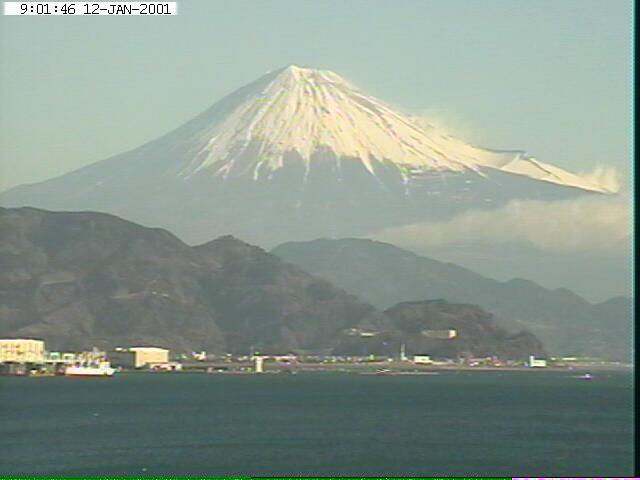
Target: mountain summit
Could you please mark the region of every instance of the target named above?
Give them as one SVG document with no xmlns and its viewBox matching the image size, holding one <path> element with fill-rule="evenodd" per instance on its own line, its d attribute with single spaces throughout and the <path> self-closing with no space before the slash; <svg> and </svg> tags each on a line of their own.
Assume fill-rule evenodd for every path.
<svg viewBox="0 0 640 480">
<path fill-rule="evenodd" d="M 313 153 L 331 151 L 337 159 L 357 159 L 371 175 L 386 164 L 394 164 L 405 182 L 418 172 L 472 172 L 481 174 L 483 168 L 490 168 L 558 184 L 593 191 L 606 192 L 606 188 L 569 172 L 538 161 L 521 151 L 496 151 L 471 146 L 424 121 L 399 112 L 386 104 L 361 92 L 340 76 L 330 71 L 299 67 L 292 64 L 269 77 L 265 86 L 261 82 L 250 96 L 245 94 L 232 111 L 221 115 L 212 111 L 204 128 L 196 128 L 192 140 L 199 154 L 180 171 L 185 177 L 203 171 L 226 178 L 231 175 L 250 175 L 256 180 L 270 175 L 276 170 L 284 167 L 287 154 L 297 154 L 304 165 L 305 173 L 309 173 Z M 339 172 L 341 161 L 335 165 Z"/>
<path fill-rule="evenodd" d="M 334 72 L 290 66 L 268 74 L 225 97 L 203 113 L 177 129 L 138 148 L 41 183 L 17 187 L 0 195 L 0 203 L 7 206 L 33 206 L 54 209 L 91 209 L 120 215 L 132 220 L 169 228 L 187 241 L 198 242 L 227 233 L 267 246 L 286 240 L 300 240 L 323 236 L 358 236 L 383 228 L 426 220 L 442 220 L 469 209 L 494 208 L 516 197 L 549 200 L 581 195 L 611 193 L 606 186 L 542 162 L 521 151 L 499 151 L 471 146 L 424 120 L 400 112 L 381 101 L 366 95 Z"/>
</svg>

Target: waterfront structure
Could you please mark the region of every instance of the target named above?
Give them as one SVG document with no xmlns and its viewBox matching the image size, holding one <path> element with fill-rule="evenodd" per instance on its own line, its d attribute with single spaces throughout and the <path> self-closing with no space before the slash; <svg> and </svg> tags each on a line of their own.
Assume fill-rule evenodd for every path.
<svg viewBox="0 0 640 480">
<path fill-rule="evenodd" d="M 161 371 L 182 371 L 183 367 L 182 363 L 177 362 L 173 361 L 174 362 L 153 363 L 149 363 L 146 365 L 150 370 Z"/>
<path fill-rule="evenodd" d="M 255 373 L 263 373 L 263 369 L 264 357 L 260 356 L 255 356 Z"/>
<path fill-rule="evenodd" d="M 414 355 L 413 359 L 413 363 L 418 364 L 431 364 L 433 363 L 431 357 L 428 355 L 420 354 L 422 355 Z"/>
<path fill-rule="evenodd" d="M 530 355 L 529 357 L 529 361 L 528 363 L 529 367 L 538 368 L 542 368 L 547 367 L 547 363 L 546 360 L 542 359 L 536 359 L 534 355 Z"/>
<path fill-rule="evenodd" d="M 45 346 L 44 341 L 35 339 L 0 339 L 0 363 L 44 363 L 45 357 Z"/>
<path fill-rule="evenodd" d="M 270 358 L 277 362 L 289 363 L 293 363 L 298 361 L 297 356 L 291 353 L 287 354 L 279 355 L 271 355 Z"/>
<path fill-rule="evenodd" d="M 404 342 L 402 345 L 401 343 L 400 354 L 400 361 L 404 362 L 407 361 L 406 350 Z"/>
<path fill-rule="evenodd" d="M 112 364 L 126 368 L 139 368 L 151 365 L 157 366 L 161 364 L 169 364 L 169 349 L 157 347 L 132 347 L 130 348 L 119 348 L 109 354 L 109 358 Z"/>
<path fill-rule="evenodd" d="M 169 363 L 169 350 L 167 349 L 156 347 L 134 347 L 130 349 L 135 353 L 135 367 L 138 368 L 150 364 Z"/>
</svg>

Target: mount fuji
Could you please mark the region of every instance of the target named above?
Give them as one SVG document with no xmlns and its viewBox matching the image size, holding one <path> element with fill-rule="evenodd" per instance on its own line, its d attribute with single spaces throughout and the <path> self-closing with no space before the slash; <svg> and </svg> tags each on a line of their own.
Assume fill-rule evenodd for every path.
<svg viewBox="0 0 640 480">
<path fill-rule="evenodd" d="M 311 239 L 326 236 L 357 236 L 387 228 L 423 221 L 444 220 L 470 209 L 493 209 L 513 199 L 555 200 L 584 195 L 599 195 L 615 193 L 605 185 L 538 160 L 523 151 L 489 149 L 472 146 L 423 119 L 402 113 L 381 101 L 366 95 L 334 72 L 291 66 L 270 73 L 223 98 L 203 113 L 169 133 L 142 146 L 41 183 L 19 186 L 0 194 L 2 206 L 30 206 L 58 210 L 93 210 L 115 214 L 136 222 L 167 228 L 188 242 L 199 243 L 227 233 L 270 248 L 283 241 Z"/>
</svg>

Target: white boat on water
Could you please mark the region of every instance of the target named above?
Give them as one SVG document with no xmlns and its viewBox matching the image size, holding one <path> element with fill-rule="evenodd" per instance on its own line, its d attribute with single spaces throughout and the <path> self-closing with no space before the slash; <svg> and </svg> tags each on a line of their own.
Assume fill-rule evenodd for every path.
<svg viewBox="0 0 640 480">
<path fill-rule="evenodd" d="M 591 374 L 590 373 L 586 373 L 580 376 L 578 376 L 575 378 L 586 380 L 592 380 L 593 378 Z"/>
<path fill-rule="evenodd" d="M 96 377 L 110 377 L 114 375 L 115 369 L 110 366 L 110 362 L 106 361 L 91 363 L 85 363 L 73 366 L 69 366 L 65 368 L 64 373 L 65 376 Z"/>
</svg>

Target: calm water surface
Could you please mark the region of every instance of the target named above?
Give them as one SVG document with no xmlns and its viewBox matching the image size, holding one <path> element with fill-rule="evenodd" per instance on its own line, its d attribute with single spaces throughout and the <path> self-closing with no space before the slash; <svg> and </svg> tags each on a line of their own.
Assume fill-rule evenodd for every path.
<svg viewBox="0 0 640 480">
<path fill-rule="evenodd" d="M 316 374 L 244 376 L 195 374 L 122 374 L 110 379 L 0 377 L 0 474 L 41 475 L 358 475 L 631 476 L 633 449 L 632 377 L 630 372 L 596 372 L 592 381 L 577 380 L 574 372 L 449 372 L 434 376 L 369 376 L 334 373 Z"/>
</svg>

